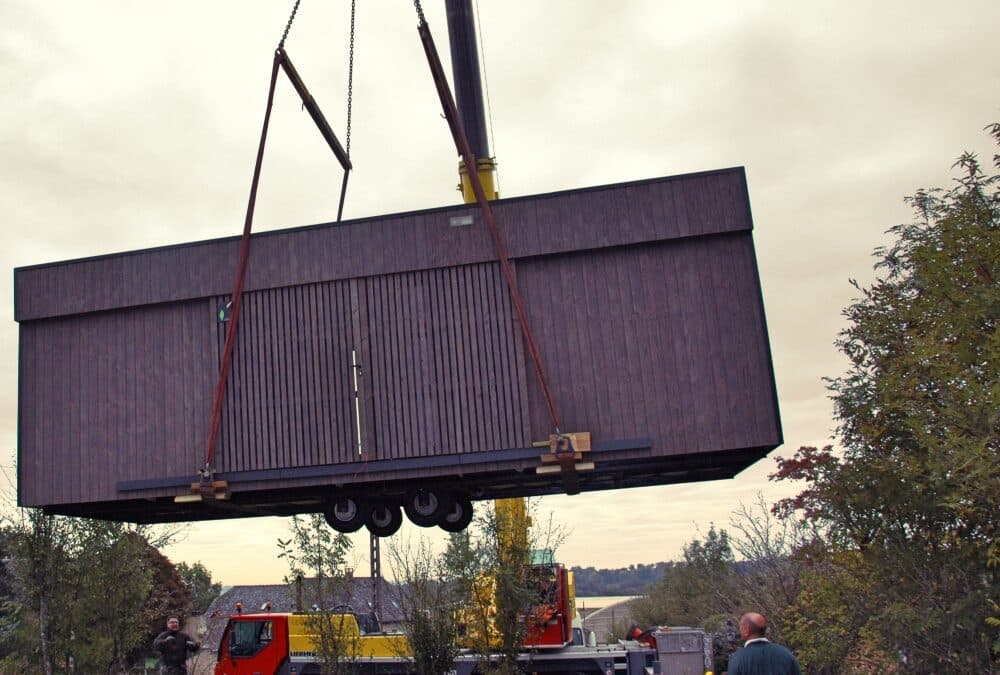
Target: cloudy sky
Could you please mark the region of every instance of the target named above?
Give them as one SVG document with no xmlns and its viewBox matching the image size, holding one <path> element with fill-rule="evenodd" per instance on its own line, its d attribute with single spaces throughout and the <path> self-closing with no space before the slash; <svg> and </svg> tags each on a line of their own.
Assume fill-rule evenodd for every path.
<svg viewBox="0 0 1000 675">
<path fill-rule="evenodd" d="M 911 217 L 902 197 L 918 188 L 948 184 L 952 160 L 964 149 L 992 155 L 983 126 L 1000 118 L 1000 4 L 993 0 L 686 1 L 478 0 L 500 193 L 517 196 L 740 165 L 746 166 L 786 444 L 771 455 L 790 454 L 798 445 L 828 443 L 834 426 L 821 377 L 839 374 L 844 366 L 832 344 L 841 325 L 840 309 L 853 297 L 848 279 L 870 280 L 873 250 L 889 227 Z M 0 324 L 0 430 L 5 474 L 12 481 L 16 442 L 17 333 L 12 308 L 13 267 L 241 233 L 273 52 L 293 2 L 3 1 L 0 10 L 0 261 L 8 271 L 0 284 L 7 320 Z M 418 40 L 413 3 L 358 0 L 351 176 L 345 219 L 458 203 L 455 156 Z M 774 459 L 768 458 L 729 481 L 544 498 L 538 508 L 572 530 L 558 557 L 573 565 L 618 566 L 677 558 L 683 544 L 713 523 L 726 526 L 733 508 L 762 491 L 770 502 L 793 489 L 767 483 Z M 255 223 L 257 232 L 335 219 L 341 174 L 337 164 L 287 85 L 276 98 Z M 280 518 L 196 524 L 167 552 L 174 561 L 202 561 L 226 584 L 278 582 L 285 572 L 274 541 L 288 530 Z M 286 48 L 341 139 L 346 119 L 348 0 L 304 0 Z M 447 68 L 447 39 L 442 0 L 424 0 L 426 14 Z M 367 536 L 356 535 L 356 567 L 367 570 Z M 406 525 L 399 538 L 417 535 Z"/>
</svg>

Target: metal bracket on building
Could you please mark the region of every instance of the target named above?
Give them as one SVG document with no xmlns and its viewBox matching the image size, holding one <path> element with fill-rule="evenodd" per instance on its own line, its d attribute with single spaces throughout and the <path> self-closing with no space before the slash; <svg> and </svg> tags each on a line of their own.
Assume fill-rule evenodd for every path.
<svg viewBox="0 0 1000 675">
<path fill-rule="evenodd" d="M 560 433 L 550 435 L 548 445 L 550 453 L 540 456 L 542 466 L 536 467 L 536 474 L 548 474 L 559 473 L 566 493 L 571 495 L 580 493 L 578 471 L 594 470 L 595 464 L 591 461 L 583 461 L 585 454 L 590 452 L 591 448 L 590 432 L 574 432 L 572 433 Z"/>
<path fill-rule="evenodd" d="M 222 501 L 230 499 L 229 481 L 215 479 L 215 470 L 207 466 L 199 471 L 200 481 L 190 483 L 190 494 L 175 495 L 174 503 L 185 503 Z"/>
</svg>

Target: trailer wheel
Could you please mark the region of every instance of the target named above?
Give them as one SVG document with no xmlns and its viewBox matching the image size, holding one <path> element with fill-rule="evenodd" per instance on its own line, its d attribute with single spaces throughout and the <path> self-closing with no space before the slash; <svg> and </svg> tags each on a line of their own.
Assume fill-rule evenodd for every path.
<svg viewBox="0 0 1000 675">
<path fill-rule="evenodd" d="M 339 497 L 333 501 L 332 505 L 324 512 L 325 519 L 332 529 L 342 533 L 351 533 L 360 529 L 364 523 L 364 515 L 362 506 L 358 500 L 352 497 Z"/>
<path fill-rule="evenodd" d="M 471 500 L 466 497 L 456 496 L 452 501 L 449 509 L 444 515 L 438 523 L 442 530 L 454 533 L 460 532 L 467 528 L 472 521 L 473 513 L 473 508 Z"/>
<path fill-rule="evenodd" d="M 402 513 L 398 505 L 381 502 L 374 502 L 365 509 L 365 525 L 371 533 L 379 537 L 389 537 L 399 529 L 402 523 Z"/>
<path fill-rule="evenodd" d="M 437 491 L 413 491 L 407 495 L 403 505 L 404 512 L 410 521 L 421 527 L 431 527 L 439 523 L 439 522 L 451 508 L 450 499 Z"/>
</svg>

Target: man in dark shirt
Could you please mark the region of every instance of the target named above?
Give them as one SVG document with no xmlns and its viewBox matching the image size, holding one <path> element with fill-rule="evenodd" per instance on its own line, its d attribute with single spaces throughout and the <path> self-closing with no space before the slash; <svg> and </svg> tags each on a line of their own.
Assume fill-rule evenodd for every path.
<svg viewBox="0 0 1000 675">
<path fill-rule="evenodd" d="M 179 631 L 179 621 L 177 617 L 169 617 L 167 621 L 167 630 L 159 634 L 154 640 L 153 649 L 160 652 L 160 675 L 187 675 L 186 663 L 189 652 L 193 653 L 198 650 L 199 644 L 193 640 L 186 633 Z"/>
<path fill-rule="evenodd" d="M 770 642 L 765 636 L 767 625 L 766 618 L 757 613 L 746 613 L 740 620 L 741 637 L 745 640 L 744 648 L 733 653 L 730 657 L 726 675 L 801 675 L 800 667 L 794 656 L 787 648 Z"/>
</svg>

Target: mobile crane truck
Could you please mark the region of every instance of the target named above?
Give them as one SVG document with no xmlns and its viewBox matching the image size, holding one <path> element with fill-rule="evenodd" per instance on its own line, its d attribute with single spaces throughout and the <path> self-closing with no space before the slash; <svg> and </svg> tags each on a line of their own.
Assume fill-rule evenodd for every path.
<svg viewBox="0 0 1000 675">
<path fill-rule="evenodd" d="M 517 662 L 525 674 L 632 675 L 704 675 L 712 669 L 711 639 L 700 629 L 659 627 L 614 644 L 585 644 L 571 624 L 575 616 L 569 579 L 571 574 L 562 564 L 555 563 L 529 567 L 531 576 L 538 581 L 540 601 L 525 618 L 530 626 Z M 317 675 L 322 672 L 317 659 L 316 636 L 311 624 L 316 614 L 281 613 L 232 614 L 227 624 L 218 649 L 214 675 Z M 411 650 L 404 634 L 383 631 L 376 615 L 342 611 L 327 615 L 339 632 L 350 671 L 358 675 L 411 675 L 415 672 Z M 454 661 L 455 675 L 479 675 L 482 665 L 493 658 L 464 649 Z"/>
</svg>

